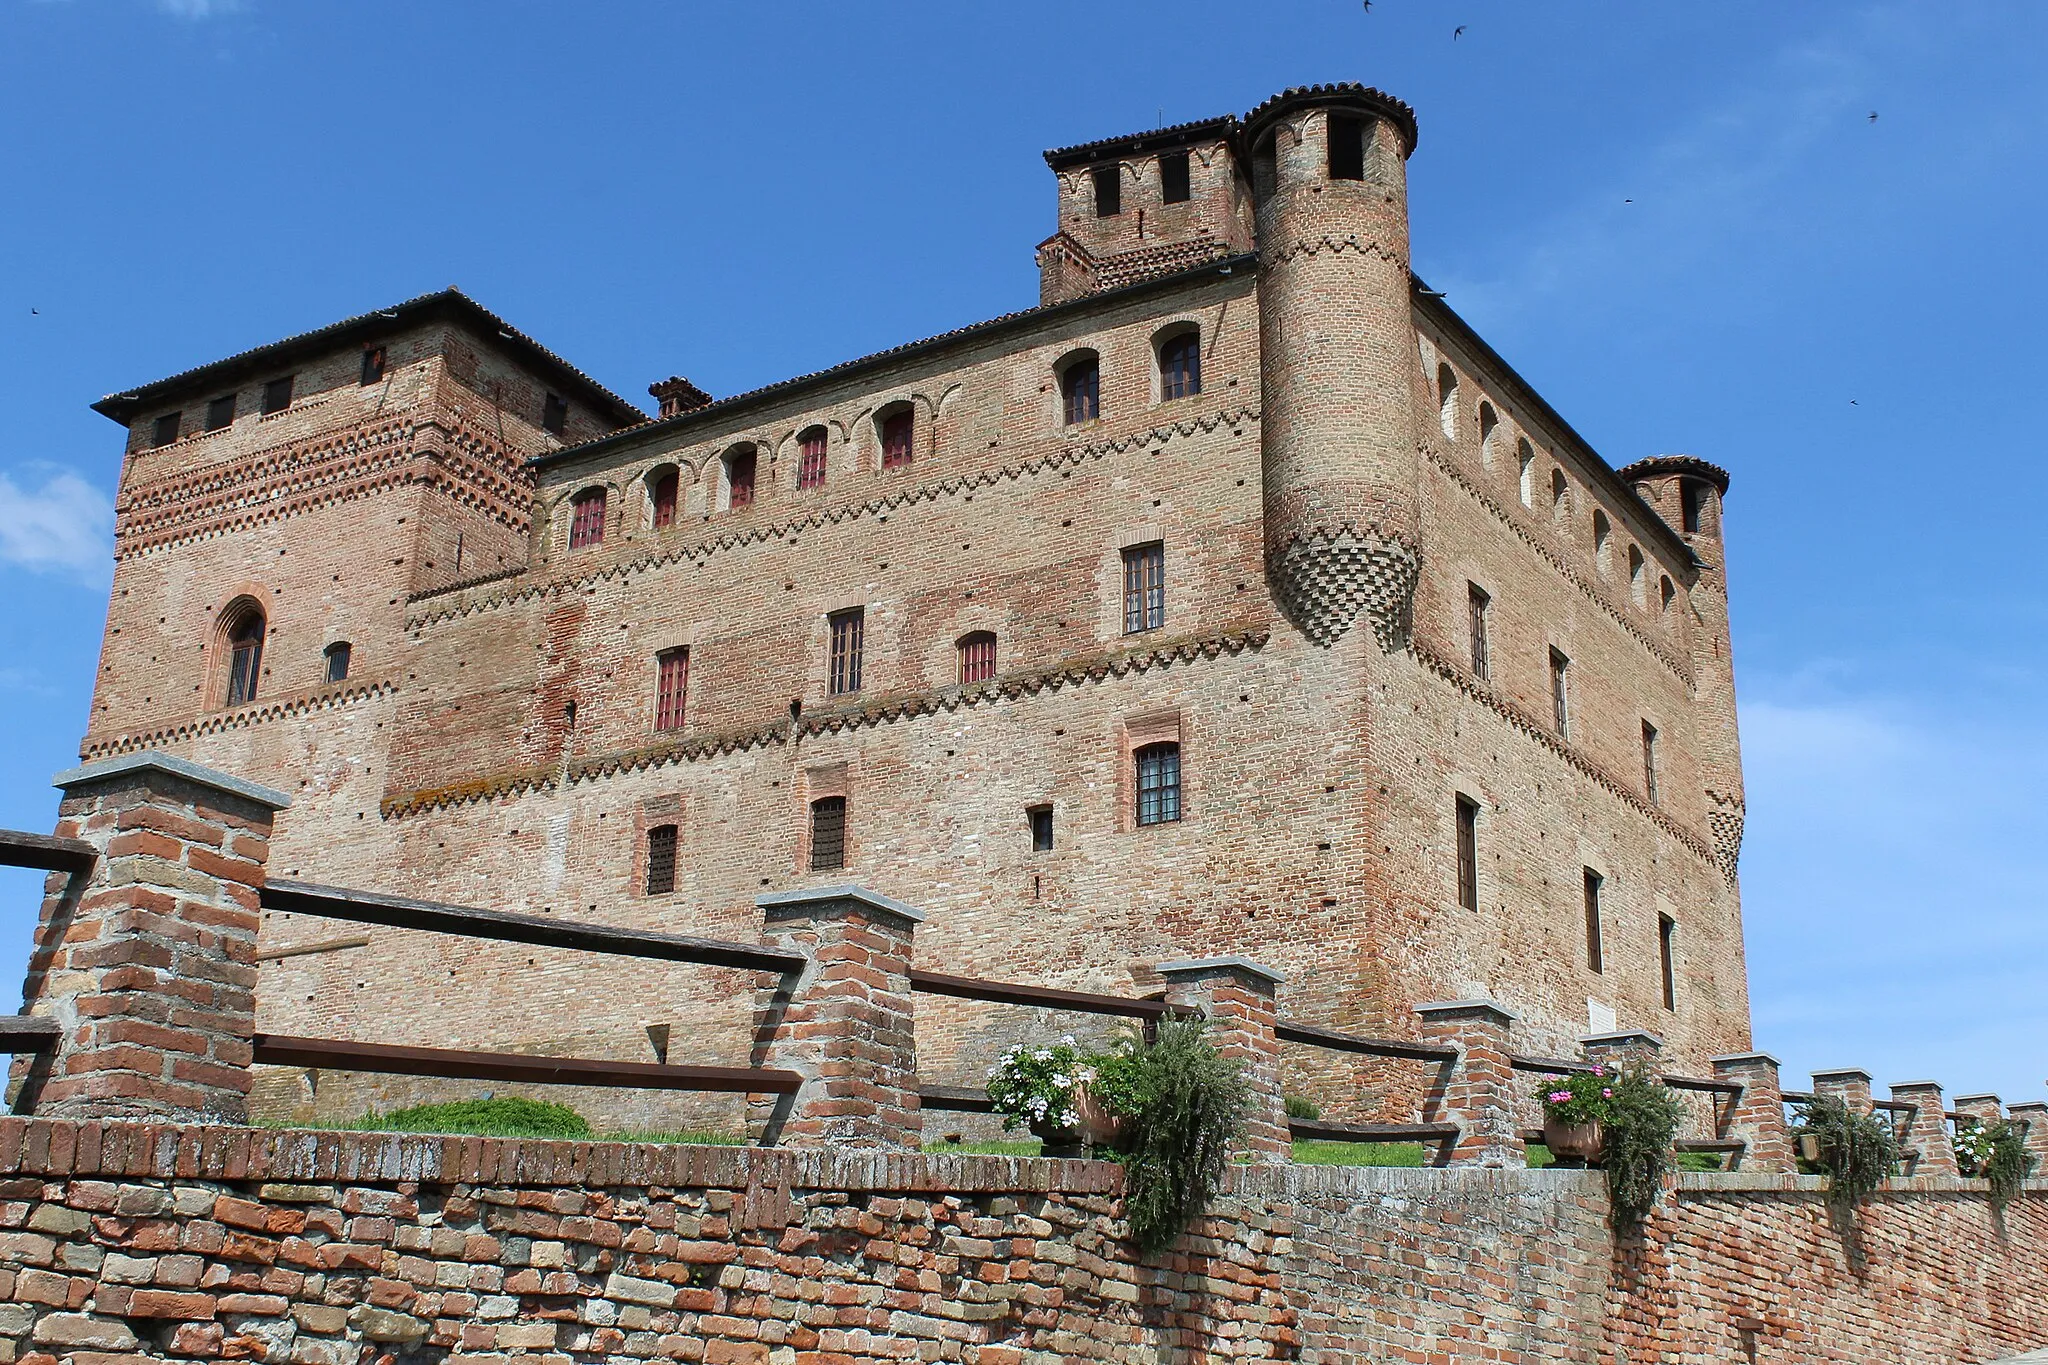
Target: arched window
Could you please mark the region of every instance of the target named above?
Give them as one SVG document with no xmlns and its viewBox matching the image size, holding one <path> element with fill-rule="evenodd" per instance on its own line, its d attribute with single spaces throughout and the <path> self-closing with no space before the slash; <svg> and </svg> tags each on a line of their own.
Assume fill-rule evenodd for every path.
<svg viewBox="0 0 2048 1365">
<path fill-rule="evenodd" d="M 652 474 L 649 489 L 652 528 L 657 529 L 667 528 L 675 523 L 680 485 L 679 470 L 673 465 L 660 468 Z"/>
<path fill-rule="evenodd" d="M 607 497 L 605 488 L 597 487 L 578 492 L 572 500 L 572 513 L 569 536 L 569 549 L 575 550 L 601 544 L 604 538 Z"/>
<path fill-rule="evenodd" d="M 1596 508 L 1593 513 L 1593 546 L 1597 566 L 1604 574 L 1607 570 L 1609 545 L 1611 536 L 1611 523 L 1605 511 Z"/>
<path fill-rule="evenodd" d="M 1496 411 L 1489 403 L 1482 402 L 1479 407 L 1479 427 L 1482 462 L 1483 467 L 1490 470 L 1493 466 L 1494 444 L 1499 421 Z"/>
<path fill-rule="evenodd" d="M 328 645 L 323 652 L 325 664 L 325 681 L 330 684 L 338 683 L 348 678 L 352 652 L 351 645 L 345 641 L 339 641 Z"/>
<path fill-rule="evenodd" d="M 797 487 L 801 490 L 809 490 L 822 486 L 826 480 L 828 440 L 827 431 L 821 424 L 806 429 L 798 436 L 799 458 Z"/>
<path fill-rule="evenodd" d="M 1136 803 L 1136 824 L 1147 825 L 1176 821 L 1181 818 L 1181 752 L 1179 743 L 1165 742 L 1145 746 L 1134 751 Z"/>
<path fill-rule="evenodd" d="M 989 631 L 975 631 L 963 636 L 957 641 L 959 682 L 963 684 L 979 683 L 992 679 L 996 672 L 997 636 Z"/>
<path fill-rule="evenodd" d="M 1675 587 L 1669 577 L 1660 575 L 1659 593 L 1660 597 L 1660 609 L 1668 612 L 1675 598 Z"/>
<path fill-rule="evenodd" d="M 1163 340 L 1158 349 L 1161 400 L 1165 401 L 1198 395 L 1201 391 L 1200 337 L 1197 331 L 1191 329 L 1178 332 Z"/>
<path fill-rule="evenodd" d="M 723 461 L 727 487 L 727 506 L 735 510 L 750 505 L 754 500 L 758 459 L 756 449 L 752 444 L 740 444 L 727 453 Z"/>
<path fill-rule="evenodd" d="M 1644 602 L 1645 570 L 1645 557 L 1638 546 L 1630 544 L 1627 555 L 1631 592 L 1636 601 L 1639 605 Z"/>
<path fill-rule="evenodd" d="M 266 619 L 260 607 L 247 598 L 232 606 L 222 631 L 228 658 L 226 705 L 235 706 L 252 702 L 256 697 L 260 678 L 266 626 Z"/>
<path fill-rule="evenodd" d="M 1533 507 L 1533 471 L 1535 460 L 1533 449 L 1527 440 L 1519 440 L 1517 447 L 1519 490 L 1520 502 L 1526 507 Z"/>
<path fill-rule="evenodd" d="M 1063 424 L 1072 425 L 1094 420 L 1100 416 L 1099 359 L 1094 353 L 1084 353 L 1067 362 L 1060 372 Z"/>
<path fill-rule="evenodd" d="M 1566 477 L 1561 468 L 1553 468 L 1551 478 L 1551 492 L 1554 516 L 1563 516 L 1568 510 L 1567 503 L 1568 485 Z"/>
<path fill-rule="evenodd" d="M 906 466 L 913 461 L 915 429 L 914 409 L 907 403 L 901 403 L 885 409 L 877 416 L 877 429 L 882 452 L 882 466 L 885 470 Z"/>
<path fill-rule="evenodd" d="M 1440 409 L 1439 414 L 1442 432 L 1448 438 L 1455 438 L 1457 423 L 1457 377 L 1451 366 L 1447 362 L 1439 364 L 1437 382 Z"/>
</svg>

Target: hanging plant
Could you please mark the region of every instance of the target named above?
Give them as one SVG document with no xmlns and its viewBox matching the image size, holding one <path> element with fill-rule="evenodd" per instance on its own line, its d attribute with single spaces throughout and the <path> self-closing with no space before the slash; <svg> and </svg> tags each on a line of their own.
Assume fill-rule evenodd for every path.
<svg viewBox="0 0 2048 1365">
<path fill-rule="evenodd" d="M 2009 1202 L 2018 1195 L 2036 1162 L 2026 1149 L 2024 1126 L 2007 1120 L 1988 1124 L 1974 1118 L 1958 1121 L 1955 1137 L 1955 1148 L 1960 1170 L 1965 1177 L 1984 1178 L 1989 1182 L 1991 1201 L 2001 1213 Z"/>
<path fill-rule="evenodd" d="M 1616 1227 L 1632 1225 L 1646 1216 L 1660 1197 L 1665 1176 L 1674 1168 L 1673 1144 L 1684 1113 L 1681 1102 L 1644 1061 L 1619 1069 L 1600 1064 L 1584 1072 L 1546 1076 L 1539 1094 L 1544 1106 L 1546 1144 L 1554 1154 L 1585 1157 L 1606 1169 Z"/>
<path fill-rule="evenodd" d="M 1827 1198 L 1830 1208 L 1843 1215 L 1853 1215 L 1854 1208 L 1894 1172 L 1902 1154 L 1892 1125 L 1872 1113 L 1856 1114 L 1838 1097 L 1822 1096 L 1799 1105 L 1799 1121 L 1791 1132 L 1803 1154 L 1828 1179 Z"/>
</svg>

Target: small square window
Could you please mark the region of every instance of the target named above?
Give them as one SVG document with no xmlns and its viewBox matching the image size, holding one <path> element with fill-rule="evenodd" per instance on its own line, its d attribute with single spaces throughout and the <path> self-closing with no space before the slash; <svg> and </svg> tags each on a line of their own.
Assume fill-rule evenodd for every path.
<svg viewBox="0 0 2048 1365">
<path fill-rule="evenodd" d="M 383 346 L 365 349 L 362 355 L 359 384 L 363 386 L 373 385 L 381 381 L 384 375 L 386 363 L 386 351 Z"/>
<path fill-rule="evenodd" d="M 231 425 L 233 421 L 237 396 L 233 393 L 212 399 L 207 406 L 204 429 L 209 432 L 225 429 Z"/>
<path fill-rule="evenodd" d="M 1050 852 L 1054 846 L 1054 811 L 1052 805 L 1038 805 L 1027 810 L 1033 852 Z"/>
<path fill-rule="evenodd" d="M 295 376 L 285 377 L 268 381 L 263 388 L 261 410 L 266 415 L 281 412 L 290 406 L 293 400 Z"/>
<path fill-rule="evenodd" d="M 542 426 L 546 431 L 559 437 L 565 433 L 568 411 L 567 401 L 557 394 L 549 393 L 545 396 L 542 419 Z"/>
<path fill-rule="evenodd" d="M 158 448 L 168 445 L 179 439 L 182 415 L 179 411 L 159 416 L 153 424 L 152 437 L 152 446 Z"/>
</svg>

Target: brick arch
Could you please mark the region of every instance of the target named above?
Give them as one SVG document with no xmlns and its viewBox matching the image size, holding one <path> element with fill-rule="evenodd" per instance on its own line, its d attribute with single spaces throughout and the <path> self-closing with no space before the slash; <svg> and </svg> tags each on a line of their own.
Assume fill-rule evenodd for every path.
<svg viewBox="0 0 2048 1365">
<path fill-rule="evenodd" d="M 236 584 L 225 597 L 206 631 L 203 689 L 207 710 L 216 711 L 228 707 L 233 653 L 233 635 L 253 616 L 262 624 L 251 697 L 233 704 L 242 705 L 260 699 L 264 690 L 262 680 L 272 637 L 276 634 L 275 592 L 247 579 Z"/>
</svg>

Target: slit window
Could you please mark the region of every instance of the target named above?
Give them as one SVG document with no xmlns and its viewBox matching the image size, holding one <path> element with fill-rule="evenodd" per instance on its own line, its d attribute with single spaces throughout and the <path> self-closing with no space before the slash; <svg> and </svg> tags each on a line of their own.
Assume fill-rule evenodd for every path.
<svg viewBox="0 0 2048 1365">
<path fill-rule="evenodd" d="M 808 490 L 820 487 L 825 483 L 827 471 L 827 432 L 821 425 L 807 429 L 799 438 L 798 490 Z"/>
<path fill-rule="evenodd" d="M 1129 547 L 1123 553 L 1124 577 L 1124 632 L 1128 634 L 1163 627 L 1165 618 L 1164 555 L 1162 541 Z"/>
<path fill-rule="evenodd" d="M 655 530 L 672 526 L 676 518 L 679 490 L 679 470 L 670 467 L 657 476 L 651 491 L 652 523 Z"/>
<path fill-rule="evenodd" d="M 1198 332 L 1186 331 L 1169 338 L 1160 345 L 1159 353 L 1161 400 L 1166 401 L 1198 395 L 1201 391 L 1200 339 Z"/>
<path fill-rule="evenodd" d="M 546 393 L 544 400 L 542 418 L 542 426 L 544 430 L 559 437 L 564 435 L 568 413 L 568 404 L 562 396 L 552 393 Z"/>
<path fill-rule="evenodd" d="M 914 413 L 907 405 L 885 415 L 881 423 L 882 463 L 884 469 L 902 467 L 912 462 L 914 438 Z"/>
<path fill-rule="evenodd" d="M 1477 880 L 1477 825 L 1479 810 L 1478 802 L 1460 793 L 1455 800 L 1457 877 L 1457 899 L 1460 906 L 1474 911 L 1479 908 Z"/>
<path fill-rule="evenodd" d="M 1159 160 L 1162 199 L 1164 203 L 1170 204 L 1186 202 L 1191 199 L 1191 177 L 1190 155 L 1186 150 L 1163 153 Z"/>
<path fill-rule="evenodd" d="M 1181 818 L 1181 753 L 1179 744 L 1170 742 L 1148 745 L 1136 750 L 1134 756 L 1136 783 L 1136 823 L 1142 826 L 1176 821 Z"/>
<path fill-rule="evenodd" d="M 735 509 L 750 505 L 754 500 L 758 462 L 756 450 L 750 446 L 728 454 L 725 462 L 728 487 L 728 506 Z"/>
<path fill-rule="evenodd" d="M 386 367 L 386 348 L 381 346 L 366 349 L 362 354 L 359 381 L 360 386 L 374 385 L 383 379 Z"/>
<path fill-rule="evenodd" d="M 647 896 L 671 894 L 676 886 L 678 827 L 672 823 L 652 827 L 647 831 L 645 889 Z"/>
<path fill-rule="evenodd" d="M 1675 1012 L 1676 1004 L 1675 960 L 1675 942 L 1677 927 L 1674 919 L 1667 915 L 1660 915 L 1658 923 L 1662 998 L 1664 1010 Z"/>
<path fill-rule="evenodd" d="M 607 497 L 605 489 L 595 488 L 579 493 L 572 501 L 572 514 L 569 539 L 569 549 L 576 550 L 601 544 L 604 539 Z"/>
<path fill-rule="evenodd" d="M 1601 904 L 1604 879 L 1601 874 L 1590 868 L 1583 868 L 1583 888 L 1586 954 L 1587 967 L 1595 973 L 1604 973 L 1602 910 Z"/>
<path fill-rule="evenodd" d="M 1568 679 L 1569 658 L 1553 646 L 1549 652 L 1549 665 L 1554 728 L 1560 739 L 1569 735 Z"/>
<path fill-rule="evenodd" d="M 1032 852 L 1050 852 L 1054 846 L 1054 808 L 1049 804 L 1027 808 Z"/>
<path fill-rule="evenodd" d="M 664 651 L 657 655 L 657 691 L 655 728 L 663 732 L 681 728 L 684 723 L 689 669 L 689 651 L 686 646 Z"/>
<path fill-rule="evenodd" d="M 234 706 L 249 703 L 256 699 L 264 643 L 265 619 L 261 612 L 252 608 L 246 611 L 229 631 L 229 670 L 227 705 Z"/>
<path fill-rule="evenodd" d="M 1499 421 L 1498 415 L 1490 403 L 1482 402 L 1478 410 L 1482 465 L 1485 469 L 1491 469 L 1493 465 L 1495 443 Z"/>
<path fill-rule="evenodd" d="M 236 394 L 228 394 L 216 398 L 210 401 L 206 411 L 205 430 L 209 432 L 224 429 L 231 425 L 234 417 L 236 398 Z"/>
<path fill-rule="evenodd" d="M 1100 416 L 1100 375 L 1099 358 L 1087 355 L 1070 363 L 1061 374 L 1063 421 L 1067 426 L 1094 420 Z"/>
<path fill-rule="evenodd" d="M 351 645 L 346 641 L 331 643 L 323 652 L 325 681 L 329 684 L 335 684 L 346 680 L 349 675 L 352 651 Z"/>
<path fill-rule="evenodd" d="M 1113 217 L 1121 214 L 1121 170 L 1118 165 L 1096 167 L 1092 172 L 1096 216 L 1100 218 Z"/>
<path fill-rule="evenodd" d="M 862 684 L 862 657 L 864 642 L 864 608 L 854 608 L 829 615 L 830 642 L 828 691 L 830 695 L 843 695 L 859 691 Z"/>
<path fill-rule="evenodd" d="M 1455 372 L 1448 363 L 1440 363 L 1437 377 L 1440 409 L 1439 416 L 1441 430 L 1446 438 L 1456 438 L 1457 401 L 1458 383 Z"/>
<path fill-rule="evenodd" d="M 810 866 L 812 870 L 842 869 L 845 865 L 846 801 L 843 796 L 828 796 L 812 801 L 810 808 Z"/>
<path fill-rule="evenodd" d="M 963 636 L 957 643 L 959 683 L 970 684 L 985 682 L 995 677 L 997 638 L 992 632 L 976 631 Z"/>
<path fill-rule="evenodd" d="M 1468 614 L 1472 672 L 1478 678 L 1486 681 L 1490 676 L 1488 625 L 1489 594 L 1477 584 L 1468 582 Z"/>
<path fill-rule="evenodd" d="M 1359 118 L 1332 113 L 1328 121 L 1328 169 L 1331 180 L 1363 180 L 1365 176 L 1365 122 Z"/>
<path fill-rule="evenodd" d="M 1642 740 L 1642 760 L 1646 797 L 1651 804 L 1659 804 L 1658 759 L 1657 749 L 1659 737 L 1658 728 L 1645 719 L 1641 724 Z"/>
<path fill-rule="evenodd" d="M 293 399 L 295 376 L 287 376 L 267 382 L 262 391 L 261 412 L 266 415 L 280 412 L 289 407 Z"/>
<path fill-rule="evenodd" d="M 180 435 L 182 412 L 172 412 L 158 417 L 154 422 L 152 430 L 152 447 L 157 448 L 164 447 L 178 440 Z"/>
<path fill-rule="evenodd" d="M 1518 492 L 1521 503 L 1526 507 L 1533 507 L 1533 472 L 1535 460 L 1533 450 L 1525 439 L 1518 444 Z"/>
</svg>

